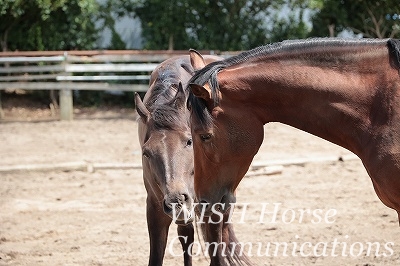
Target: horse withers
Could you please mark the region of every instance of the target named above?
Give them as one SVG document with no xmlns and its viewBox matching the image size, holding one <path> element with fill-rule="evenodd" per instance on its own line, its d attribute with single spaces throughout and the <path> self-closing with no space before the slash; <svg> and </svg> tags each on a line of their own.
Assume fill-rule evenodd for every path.
<svg viewBox="0 0 400 266">
<path fill-rule="evenodd" d="M 377 195 L 384 204 L 400 213 L 400 41 L 392 39 L 353 39 L 320 38 L 316 39 L 286 41 L 259 47 L 222 61 L 212 63 L 206 66 L 202 60 L 198 60 L 194 63 L 199 69 L 189 82 L 192 94 L 189 98 L 189 104 L 192 111 L 191 121 L 195 164 L 195 191 L 199 200 L 209 204 L 208 214 L 212 205 L 217 203 L 228 205 L 235 200 L 234 192 L 248 169 L 263 140 L 263 125 L 269 122 L 281 122 L 307 132 L 343 147 L 355 153 L 362 161 L 371 179 Z"/>
<path fill-rule="evenodd" d="M 135 95 L 136 110 L 140 117 L 138 123 L 139 139 L 142 150 L 143 178 L 145 187 L 147 192 L 146 209 L 147 222 L 150 240 L 150 250 L 149 265 L 162 265 L 170 223 L 174 220 L 177 225 L 177 229 L 184 253 L 184 265 L 192 265 L 191 246 L 194 240 L 193 215 L 194 192 L 193 187 L 193 179 L 194 171 L 192 141 L 190 125 L 190 113 L 186 107 L 187 96 L 181 85 L 186 86 L 187 82 L 194 73 L 189 56 L 179 56 L 164 61 L 151 73 L 150 86 L 142 102 L 139 95 Z M 227 256 L 223 256 L 219 245 L 217 253 L 210 253 L 211 265 L 228 265 L 225 261 L 232 265 L 236 264 L 248 263 L 246 257 L 240 257 L 230 250 L 230 243 L 238 244 L 231 224 L 221 222 L 216 224 L 208 223 L 201 223 L 205 241 L 219 243 L 223 242 L 227 244 Z M 223 59 L 215 56 L 205 56 L 205 63 Z"/>
</svg>

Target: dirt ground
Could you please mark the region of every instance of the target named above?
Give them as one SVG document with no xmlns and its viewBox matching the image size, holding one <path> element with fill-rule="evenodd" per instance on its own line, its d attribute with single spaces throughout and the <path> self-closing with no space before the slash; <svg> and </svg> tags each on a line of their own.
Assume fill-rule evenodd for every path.
<svg viewBox="0 0 400 266">
<path fill-rule="evenodd" d="M 353 158 L 349 152 L 337 146 L 282 124 L 274 123 L 265 126 L 265 141 L 255 159 L 254 164 L 285 163 L 282 172 L 277 174 L 246 177 L 239 186 L 237 197 L 239 205 L 232 217 L 237 237 L 246 244 L 246 251 L 255 265 L 400 265 L 400 231 L 396 212 L 382 205 L 372 188 L 371 182 L 360 161 Z M 147 265 L 149 251 L 145 212 L 145 192 L 140 169 L 97 169 L 93 172 L 70 170 L 36 171 L 16 171 L 0 172 L 0 265 Z M 137 134 L 137 125 L 134 114 L 124 111 L 122 118 L 118 112 L 96 112 L 86 116 L 76 111 L 76 118 L 73 122 L 57 121 L 27 122 L 0 122 L 0 167 L 4 168 L 19 165 L 68 163 L 75 162 L 123 164 L 141 164 L 141 155 Z M 181 256 L 176 256 L 180 251 L 177 243 L 175 226 L 172 224 L 164 265 L 183 265 Z M 199 251 L 200 241 L 196 238 L 194 265 L 208 265 L 208 260 Z M 305 159 L 318 162 L 291 164 L 296 161 Z M 275 218 L 272 213 L 276 208 L 278 212 Z M 331 160 L 331 157 L 345 160 Z M 270 252 L 265 252 L 269 244 Z M 283 243 L 288 244 L 285 251 Z"/>
</svg>

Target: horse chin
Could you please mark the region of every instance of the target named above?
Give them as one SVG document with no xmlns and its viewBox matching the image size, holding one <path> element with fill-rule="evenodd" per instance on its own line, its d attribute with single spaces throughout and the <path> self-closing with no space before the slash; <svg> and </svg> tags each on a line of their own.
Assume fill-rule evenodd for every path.
<svg viewBox="0 0 400 266">
<path fill-rule="evenodd" d="M 168 215 L 174 220 L 175 224 L 185 226 L 183 225 L 187 225 L 193 222 L 194 220 L 194 216 L 190 209 L 186 205 L 182 205 L 181 208 L 177 208 L 175 211 L 176 214 L 179 214 L 175 217 Z"/>
</svg>

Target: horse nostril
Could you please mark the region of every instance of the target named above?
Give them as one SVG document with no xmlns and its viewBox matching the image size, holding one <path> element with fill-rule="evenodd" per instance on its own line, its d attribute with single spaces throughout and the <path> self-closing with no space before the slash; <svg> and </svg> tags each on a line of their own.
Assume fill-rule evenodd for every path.
<svg viewBox="0 0 400 266">
<path fill-rule="evenodd" d="M 166 213 L 171 213 L 172 212 L 172 208 L 168 205 L 167 204 L 165 200 L 164 199 L 163 205 L 165 214 Z"/>
<path fill-rule="evenodd" d="M 186 193 L 182 193 L 184 194 L 181 194 L 181 198 L 182 202 L 187 202 L 189 198 L 189 197 Z"/>
</svg>

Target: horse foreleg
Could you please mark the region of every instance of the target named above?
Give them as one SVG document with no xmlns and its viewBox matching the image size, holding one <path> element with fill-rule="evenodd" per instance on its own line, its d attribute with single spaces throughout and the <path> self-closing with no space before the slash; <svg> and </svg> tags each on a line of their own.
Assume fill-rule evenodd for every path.
<svg viewBox="0 0 400 266">
<path fill-rule="evenodd" d="M 180 242 L 181 243 L 184 254 L 184 265 L 187 266 L 191 266 L 192 264 L 192 248 L 194 240 L 194 230 L 193 225 L 192 223 L 185 226 L 178 226 L 177 230 Z"/>
<path fill-rule="evenodd" d="M 165 215 L 162 210 L 160 204 L 156 201 L 148 198 L 146 212 L 148 229 L 150 241 L 150 249 L 149 266 L 161 266 L 163 263 L 163 259 L 165 252 L 169 227 L 171 223 L 172 219 Z"/>
<path fill-rule="evenodd" d="M 225 259 L 226 253 L 225 255 L 226 249 L 225 243 L 222 242 L 222 229 L 223 225 L 222 221 L 217 223 L 211 221 L 217 221 L 216 217 L 211 215 L 211 220 L 206 219 L 205 224 L 202 224 L 205 243 L 210 259 L 210 266 L 226 266 L 228 265 Z"/>
</svg>

